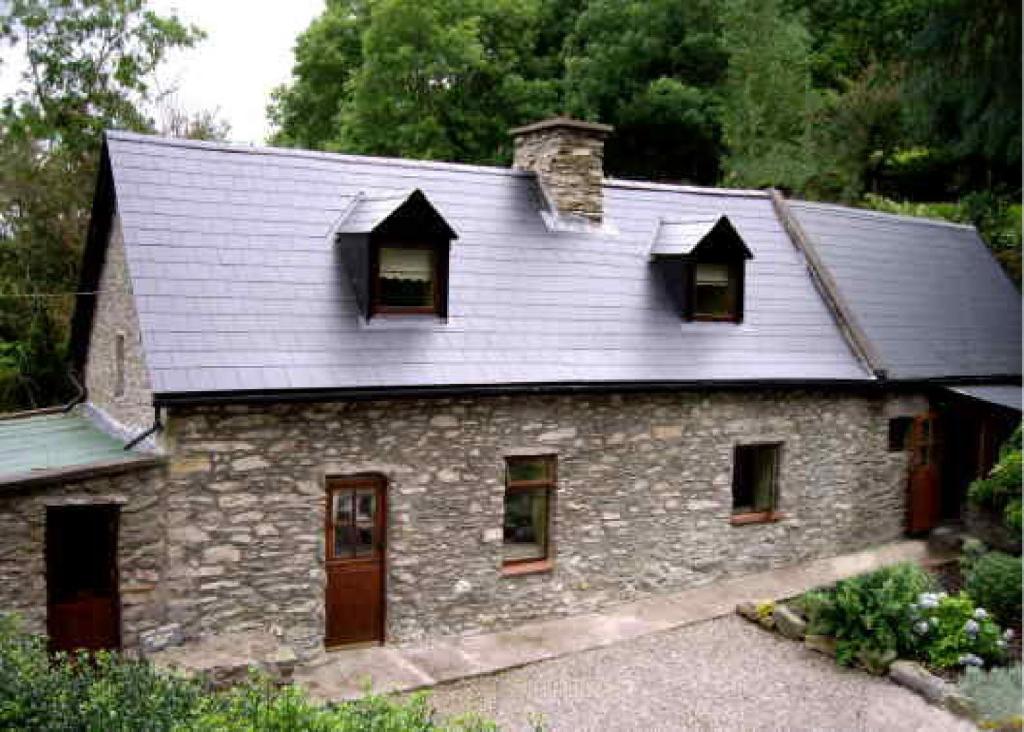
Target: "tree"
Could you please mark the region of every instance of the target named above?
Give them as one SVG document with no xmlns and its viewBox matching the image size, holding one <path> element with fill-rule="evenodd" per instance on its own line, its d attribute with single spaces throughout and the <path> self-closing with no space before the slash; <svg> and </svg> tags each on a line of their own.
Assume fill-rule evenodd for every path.
<svg viewBox="0 0 1024 732">
<path fill-rule="evenodd" d="M 722 43 L 719 4 L 704 0 L 592 0 L 586 5 L 566 43 L 566 106 L 571 114 L 612 124 L 617 128 L 606 148 L 606 169 L 614 175 L 712 183 L 717 180 L 722 149 L 720 118 L 721 86 L 729 56 Z"/>
<path fill-rule="evenodd" d="M 1001 0 L 940 0 L 929 4 L 927 18 L 910 51 L 909 100 L 914 111 L 917 131 L 923 141 L 934 146 L 947 148 L 971 167 L 971 188 L 1005 186 L 1014 197 L 1020 189 L 1022 103 L 1021 44 L 1022 7 L 1020 3 Z"/>
<path fill-rule="evenodd" d="M 142 110 L 151 97 L 150 76 L 171 48 L 194 45 L 202 36 L 200 30 L 145 10 L 142 0 L 11 0 L 0 17 L 0 39 L 24 50 L 28 65 L 19 88 L 0 108 L 0 343 L 0 399 L 7 399 L 2 407 L 33 406 L 61 399 L 69 393 L 63 359 L 81 249 L 85 235 L 102 133 L 109 126 L 148 131 L 153 126 Z"/>
<path fill-rule="evenodd" d="M 818 94 L 812 89 L 809 50 L 810 35 L 798 17 L 784 13 L 779 0 L 732 0 L 725 4 L 724 43 L 730 50 L 722 110 L 723 137 L 727 150 L 723 162 L 725 183 L 735 186 L 801 188 L 809 176 L 812 162 L 809 158 L 809 124 L 818 104 Z"/>
<path fill-rule="evenodd" d="M 560 44 L 541 23 L 549 19 L 554 0 L 366 0 L 334 0 L 298 39 L 292 84 L 275 89 L 269 113 L 277 128 L 274 142 L 373 154 L 506 164 L 512 152 L 506 129 L 525 120 L 551 112 L 557 107 L 558 81 L 546 78 L 554 66 L 543 56 Z"/>
<path fill-rule="evenodd" d="M 338 137 L 340 126 L 339 116 L 342 106 L 350 100 L 349 84 L 362 65 L 362 36 L 369 22 L 369 0 L 328 0 L 325 9 L 297 39 L 291 84 L 278 86 L 272 93 L 268 115 L 276 129 L 271 139 L 272 144 L 318 149 L 323 149 Z"/>
</svg>

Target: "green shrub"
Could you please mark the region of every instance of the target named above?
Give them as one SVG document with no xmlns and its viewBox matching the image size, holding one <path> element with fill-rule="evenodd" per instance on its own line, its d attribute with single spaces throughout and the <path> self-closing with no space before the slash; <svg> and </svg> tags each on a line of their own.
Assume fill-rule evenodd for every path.
<svg viewBox="0 0 1024 732">
<path fill-rule="evenodd" d="M 297 729 L 312 732 L 431 732 L 444 729 L 466 732 L 494 732 L 495 724 L 475 716 L 465 716 L 442 726 L 435 721 L 425 695 L 413 695 L 404 702 L 372 695 L 332 707 L 320 707 L 309 700 L 301 689 L 293 687 L 277 688 L 266 679 L 255 675 L 248 682 L 221 693 L 206 692 L 199 682 L 157 671 L 146 662 L 126 659 L 116 654 L 104 653 L 70 659 L 64 656 L 50 657 L 43 637 L 25 634 L 16 618 L 0 614 L 0 729 L 54 731 L 133 730 L 187 732 L 225 731 L 230 732 L 290 732 Z"/>
<path fill-rule="evenodd" d="M 976 668 L 968 668 L 958 684 L 962 693 L 972 700 L 985 728 L 1020 728 L 1024 714 L 1024 698 L 1022 698 L 1022 671 L 1020 663 L 1009 667 L 995 668 L 987 671 Z"/>
<path fill-rule="evenodd" d="M 908 649 L 916 656 L 926 659 L 931 665 L 941 668 L 951 668 L 959 666 L 979 665 L 984 662 L 990 663 L 1003 659 L 1006 642 L 1002 635 L 1002 631 L 984 608 L 976 608 L 972 598 L 962 592 L 955 596 L 947 596 L 943 593 L 924 593 L 908 608 L 907 623 L 911 626 L 915 640 Z"/>
<path fill-rule="evenodd" d="M 839 582 L 830 590 L 809 592 L 801 598 L 800 605 L 808 616 L 810 633 L 833 636 L 837 642 L 837 662 L 848 665 L 859 659 L 868 666 L 885 665 L 898 655 L 917 648 L 920 642 L 907 620 L 909 607 L 920 595 L 933 589 L 936 581 L 916 564 L 904 563 Z"/>
<path fill-rule="evenodd" d="M 964 566 L 964 589 L 979 605 L 992 612 L 996 619 L 1005 624 L 1011 624 L 1020 619 L 1022 612 L 1022 558 L 994 551 L 986 554 Z"/>
<path fill-rule="evenodd" d="M 974 481 L 970 486 L 968 492 L 969 502 L 996 512 L 1002 516 L 1005 525 L 1011 530 L 1019 533 L 1022 528 L 1021 520 L 1022 512 L 1022 430 L 1019 426 L 1012 436 L 1001 449 L 999 460 L 992 469 L 988 477 Z"/>
</svg>

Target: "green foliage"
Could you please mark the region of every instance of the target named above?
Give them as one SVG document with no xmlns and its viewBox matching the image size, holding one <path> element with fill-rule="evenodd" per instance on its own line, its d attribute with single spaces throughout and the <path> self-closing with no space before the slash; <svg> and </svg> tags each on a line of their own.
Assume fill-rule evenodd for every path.
<svg viewBox="0 0 1024 732">
<path fill-rule="evenodd" d="M 724 162 L 726 183 L 736 186 L 802 188 L 810 173 L 811 161 L 807 159 L 810 121 L 819 102 L 818 95 L 811 87 L 809 35 L 800 18 L 784 13 L 781 0 L 730 0 L 724 7 L 724 41 L 730 52 L 722 109 L 724 141 L 728 149 Z"/>
<path fill-rule="evenodd" d="M 62 656 L 51 662 L 46 650 L 45 639 L 23 633 L 16 618 L 0 615 L 0 728 L 30 730 L 82 730 L 123 729 L 176 730 L 180 721 L 188 718 L 202 691 L 198 684 L 184 679 L 159 674 L 143 662 L 127 660 L 106 652 L 72 659 Z"/>
<path fill-rule="evenodd" d="M 1000 513 L 1009 529 L 1018 533 L 1022 530 L 1021 519 L 1022 489 L 1022 430 L 1020 425 L 1001 450 L 999 459 L 987 478 L 976 480 L 970 486 L 968 492 L 968 500 L 974 504 Z"/>
<path fill-rule="evenodd" d="M 567 111 L 577 116 L 601 120 L 615 126 L 616 132 L 608 141 L 605 158 L 606 168 L 613 175 L 661 180 L 686 180 L 711 184 L 718 177 L 721 154 L 721 91 L 729 56 L 722 39 L 721 4 L 707 0 L 589 0 L 565 42 L 564 77 Z"/>
<path fill-rule="evenodd" d="M 964 572 L 964 589 L 979 605 L 992 612 L 998 621 L 1004 624 L 1011 624 L 1020 620 L 1022 612 L 1022 558 L 994 551 L 985 554 L 973 562 L 965 563 Z"/>
<path fill-rule="evenodd" d="M 991 619 L 986 610 L 977 608 L 970 596 L 963 592 L 955 596 L 935 595 L 924 595 L 910 607 L 910 616 L 907 622 L 914 626 L 914 633 L 919 642 L 913 646 L 919 656 L 924 658 L 931 664 L 940 668 L 951 668 L 968 664 L 971 655 L 988 663 L 1003 659 L 1005 643 L 1000 627 Z"/>
<path fill-rule="evenodd" d="M 981 727 L 988 729 L 1019 729 L 1024 721 L 1024 695 L 1022 695 L 1022 666 L 1018 663 L 1011 666 L 984 670 L 977 668 L 968 668 L 958 683 L 960 691 L 974 702 L 975 708 L 981 719 Z"/>
<path fill-rule="evenodd" d="M 186 732 L 213 730 L 228 732 L 289 732 L 302 729 L 311 732 L 428 732 L 443 730 L 466 732 L 497 732 L 494 723 L 470 714 L 443 724 L 437 722 L 424 694 L 415 694 L 402 702 L 371 694 L 359 700 L 325 708 L 312 702 L 296 687 L 279 688 L 256 674 L 246 683 L 220 693 L 206 692 L 199 682 L 157 671 L 146 662 L 126 659 L 115 654 L 103 653 L 71 659 L 62 656 L 52 659 L 47 652 L 44 638 L 24 633 L 16 617 L 0 614 L 0 729 L 51 731 L 134 730 Z"/>
<path fill-rule="evenodd" d="M 839 582 L 832 590 L 808 592 L 801 599 L 801 605 L 809 619 L 808 633 L 834 636 L 837 641 L 837 662 L 848 666 L 858 659 L 870 662 L 876 659 L 893 659 L 916 646 L 917 641 L 907 620 L 907 609 L 920 595 L 934 588 L 934 579 L 916 564 L 903 563 Z"/>
<path fill-rule="evenodd" d="M 0 373 L 0 409 L 33 407 L 67 398 L 72 392 L 65 365 L 67 331 L 93 191 L 102 130 L 113 127 L 147 131 L 152 125 L 142 110 L 153 97 L 150 83 L 153 72 L 172 49 L 191 46 L 203 36 L 198 29 L 145 10 L 143 0 L 12 0 L 0 8 L 0 40 L 24 48 L 28 65 L 17 91 L 0 104 L 0 277 Z"/>
</svg>

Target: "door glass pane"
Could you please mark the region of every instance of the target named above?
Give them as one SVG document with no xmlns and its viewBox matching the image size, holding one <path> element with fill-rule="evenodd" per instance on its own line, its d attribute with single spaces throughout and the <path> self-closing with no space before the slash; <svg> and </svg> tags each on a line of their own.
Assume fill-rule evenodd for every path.
<svg viewBox="0 0 1024 732">
<path fill-rule="evenodd" d="M 372 488 L 368 490 L 361 490 L 356 493 L 356 520 L 373 520 L 375 512 L 375 492 Z"/>
<path fill-rule="evenodd" d="M 355 542 L 354 551 L 356 556 L 365 556 L 373 554 L 374 548 L 374 527 L 372 523 L 370 524 L 360 524 L 355 527 Z"/>
<path fill-rule="evenodd" d="M 348 490 L 337 491 L 334 495 L 334 522 L 336 526 L 339 525 L 350 524 L 352 521 L 352 492 Z"/>
<path fill-rule="evenodd" d="M 335 535 L 334 558 L 347 558 L 353 556 L 356 541 L 355 528 L 351 525 L 335 525 Z"/>
<path fill-rule="evenodd" d="M 506 491 L 505 504 L 503 557 L 504 561 L 517 561 L 542 559 L 546 558 L 548 523 L 548 490 L 543 488 L 529 490 Z"/>
</svg>

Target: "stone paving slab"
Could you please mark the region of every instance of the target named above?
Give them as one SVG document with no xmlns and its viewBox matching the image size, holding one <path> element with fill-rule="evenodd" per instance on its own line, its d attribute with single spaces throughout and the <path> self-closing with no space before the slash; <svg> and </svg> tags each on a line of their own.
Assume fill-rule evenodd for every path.
<svg viewBox="0 0 1024 732">
<path fill-rule="evenodd" d="M 376 693 L 402 692 L 495 672 L 615 644 L 732 613 L 737 603 L 746 600 L 776 600 L 796 595 L 815 587 L 901 561 L 929 563 L 949 559 L 929 552 L 925 542 L 907 540 L 851 554 L 730 579 L 702 587 L 619 605 L 604 612 L 527 624 L 502 632 L 472 636 L 443 638 L 429 642 L 328 652 L 316 662 L 296 669 L 295 681 L 305 686 L 314 698 L 324 701 L 340 701 L 362 697 L 368 682 Z"/>
</svg>

